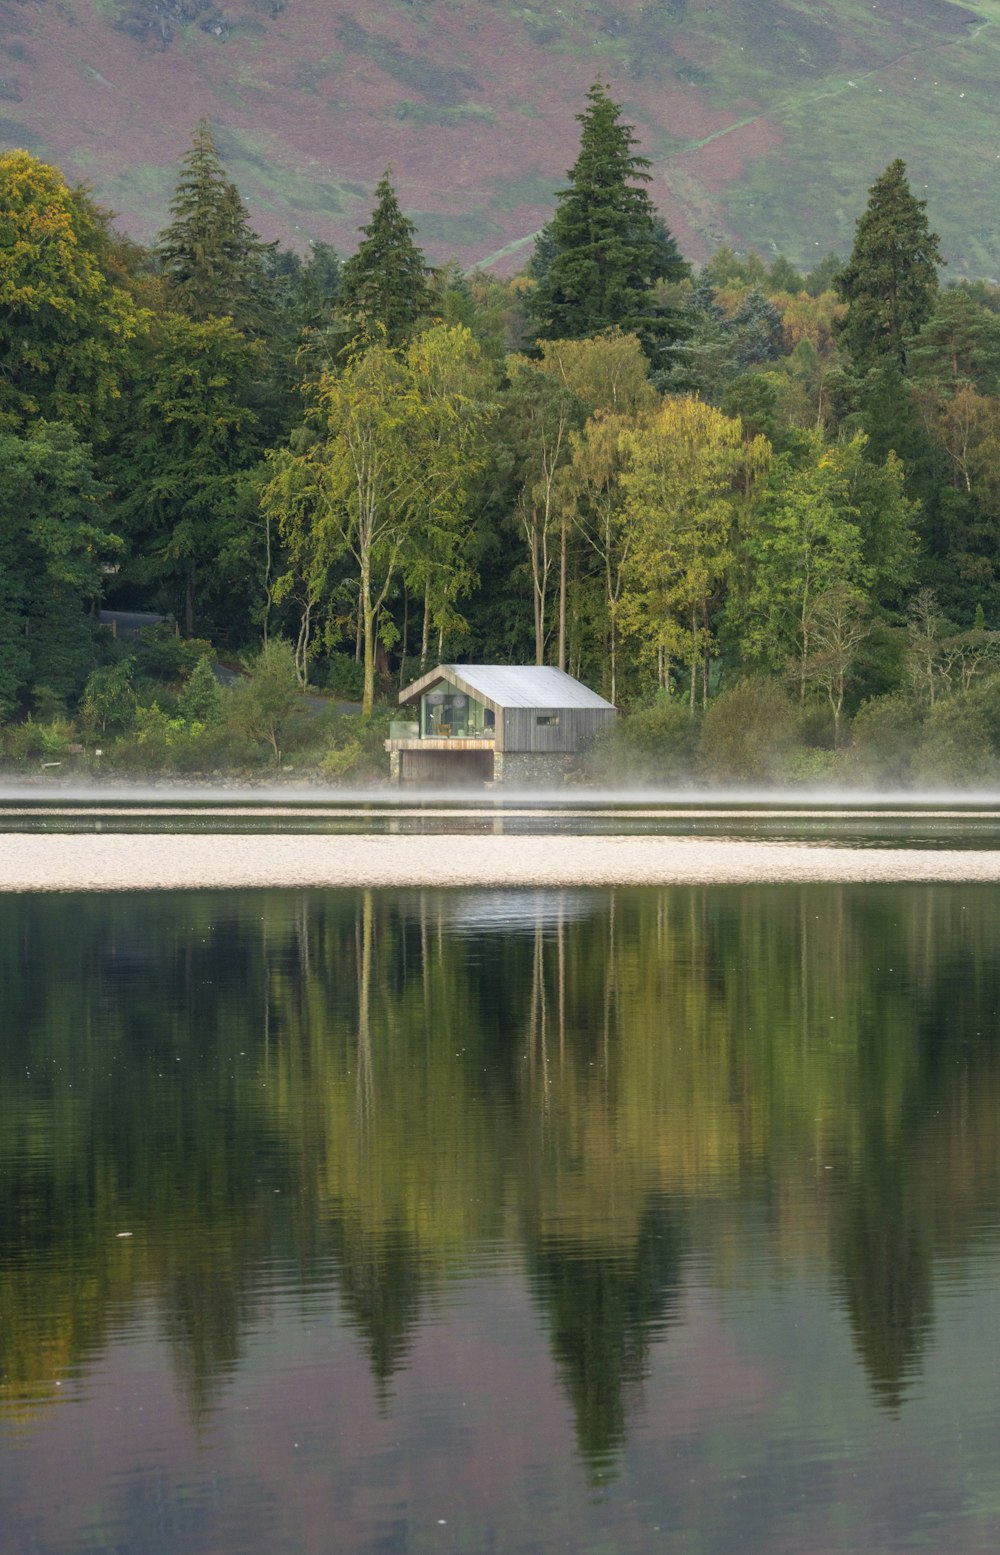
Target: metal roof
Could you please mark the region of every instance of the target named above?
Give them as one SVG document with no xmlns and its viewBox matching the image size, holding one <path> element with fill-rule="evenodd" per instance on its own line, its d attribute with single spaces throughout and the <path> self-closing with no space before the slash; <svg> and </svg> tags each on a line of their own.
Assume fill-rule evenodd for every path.
<svg viewBox="0 0 1000 1555">
<path fill-rule="evenodd" d="M 438 680 L 445 679 L 499 707 L 517 707 L 555 709 L 588 708 L 612 709 L 612 704 L 563 671 L 548 666 L 507 666 L 453 664 L 443 665 L 423 676 L 400 694 L 400 701 L 409 701 Z"/>
</svg>

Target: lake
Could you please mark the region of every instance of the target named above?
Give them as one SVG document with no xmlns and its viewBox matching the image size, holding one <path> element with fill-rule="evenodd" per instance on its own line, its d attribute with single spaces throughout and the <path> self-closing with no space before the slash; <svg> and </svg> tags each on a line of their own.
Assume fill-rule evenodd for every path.
<svg viewBox="0 0 1000 1555">
<path fill-rule="evenodd" d="M 10 1551 L 255 1555 L 343 1552 L 802 1552 L 996 1549 L 1000 1532 L 1000 895 L 994 884 L 781 884 L 572 889 L 161 891 L 0 895 L 0 1529 Z"/>
</svg>

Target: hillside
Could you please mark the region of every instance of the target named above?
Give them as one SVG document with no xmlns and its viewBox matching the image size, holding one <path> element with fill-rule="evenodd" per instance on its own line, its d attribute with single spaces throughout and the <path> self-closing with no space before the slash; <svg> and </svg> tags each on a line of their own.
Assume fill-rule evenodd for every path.
<svg viewBox="0 0 1000 1555">
<path fill-rule="evenodd" d="M 925 192 L 953 274 L 1000 275 L 1000 231 L 993 219 L 993 191 L 1000 178 L 1000 0 L 565 0 L 520 7 L 507 0 L 191 0 L 0 0 L 0 144 L 26 146 L 89 184 L 134 235 L 146 239 L 162 224 L 177 162 L 200 115 L 211 116 L 222 152 L 263 234 L 297 245 L 318 236 L 349 252 L 380 172 L 391 161 L 400 195 L 430 256 L 515 266 L 543 220 L 576 147 L 575 113 L 596 73 L 611 83 L 654 163 L 652 192 L 689 257 L 701 259 L 724 239 L 807 263 L 833 248 L 845 253 L 868 185 L 891 158 L 905 157 L 916 192 Z"/>
</svg>

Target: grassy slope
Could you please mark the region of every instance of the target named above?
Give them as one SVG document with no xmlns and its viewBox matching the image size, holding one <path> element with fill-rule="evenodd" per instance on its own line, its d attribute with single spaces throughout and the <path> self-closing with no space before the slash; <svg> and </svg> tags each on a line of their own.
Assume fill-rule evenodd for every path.
<svg viewBox="0 0 1000 1555">
<path fill-rule="evenodd" d="M 724 238 L 807 261 L 833 247 L 845 252 L 869 183 L 894 155 L 905 157 L 956 273 L 1000 274 L 1000 234 L 991 222 L 993 181 L 1000 178 L 1000 0 L 540 0 L 524 8 L 505 0 L 332 0 L 230 0 L 185 22 L 174 0 L 0 0 L 0 143 L 28 144 L 88 181 L 138 235 L 149 236 L 162 221 L 177 158 L 200 114 L 213 116 L 227 161 L 265 233 L 298 242 L 319 235 L 348 250 L 376 179 L 388 161 L 430 253 L 516 263 L 525 239 L 544 219 L 576 143 L 575 113 L 594 74 L 602 73 L 637 124 L 654 165 L 653 192 L 691 257 L 700 257 Z M 139 41 L 119 24 L 167 12 L 169 42 Z"/>
</svg>

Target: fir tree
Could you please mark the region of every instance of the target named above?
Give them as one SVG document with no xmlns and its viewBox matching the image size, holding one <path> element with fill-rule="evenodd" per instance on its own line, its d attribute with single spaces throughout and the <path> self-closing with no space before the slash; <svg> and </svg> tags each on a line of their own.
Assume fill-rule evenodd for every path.
<svg viewBox="0 0 1000 1555">
<path fill-rule="evenodd" d="M 620 110 L 599 81 L 588 92 L 588 108 L 577 117 L 582 127 L 580 150 L 566 189 L 559 192 L 557 210 L 545 233 L 540 258 L 549 260 L 538 279 L 532 302 L 540 339 L 587 338 L 615 326 L 640 335 L 647 347 L 666 332 L 652 292 L 654 281 L 679 279 L 686 271 L 672 238 L 655 211 L 644 186 L 650 180 L 648 159 L 633 152 L 636 141 L 632 127 L 620 122 Z"/>
<path fill-rule="evenodd" d="M 760 288 L 755 286 L 747 294 L 731 322 L 732 332 L 735 338 L 738 368 L 743 372 L 761 364 L 776 361 L 778 354 L 777 345 L 781 337 L 781 315 Z"/>
<path fill-rule="evenodd" d="M 871 188 L 868 207 L 858 221 L 851 259 L 835 281 L 841 298 L 850 306 L 839 333 L 860 372 L 893 364 L 905 372 L 908 342 L 932 315 L 938 286 L 937 266 L 941 263 L 937 235 L 930 231 L 925 213 L 926 202 L 915 199 L 909 187 L 904 163 L 897 158 Z"/>
<path fill-rule="evenodd" d="M 392 346 L 400 345 L 412 334 L 422 313 L 426 312 L 429 304 L 426 261 L 413 240 L 415 225 L 403 215 L 387 168 L 376 190 L 376 203 L 370 223 L 361 229 L 364 239 L 355 255 L 346 262 L 341 273 L 341 297 L 344 308 L 370 333 L 374 327 L 384 329 L 387 343 Z"/>
<path fill-rule="evenodd" d="M 174 308 L 200 323 L 211 317 L 231 317 L 236 327 L 249 335 L 269 334 L 274 321 L 274 309 L 267 270 L 274 246 L 263 244 L 251 228 L 243 201 L 220 161 L 209 124 L 204 118 L 198 125 L 189 151 L 182 160 L 180 174 L 170 209 L 174 221 L 158 236 L 156 247 Z"/>
</svg>

